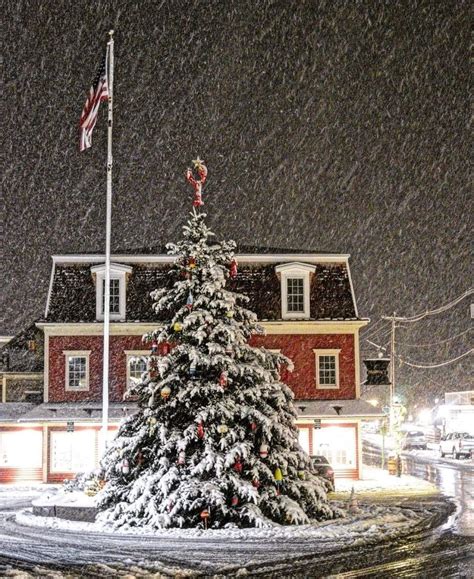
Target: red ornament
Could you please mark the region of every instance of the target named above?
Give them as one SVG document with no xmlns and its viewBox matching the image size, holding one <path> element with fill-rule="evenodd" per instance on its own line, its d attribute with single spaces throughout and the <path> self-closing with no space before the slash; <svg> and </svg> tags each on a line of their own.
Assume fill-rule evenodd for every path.
<svg viewBox="0 0 474 579">
<path fill-rule="evenodd" d="M 201 439 L 205 438 L 204 437 L 204 433 L 205 433 L 203 424 L 201 421 L 198 425 L 197 430 L 197 436 Z"/>
<path fill-rule="evenodd" d="M 233 258 L 230 264 L 230 276 L 231 278 L 235 278 L 237 275 L 237 261 L 234 259 Z"/>
<path fill-rule="evenodd" d="M 257 489 L 261 486 L 261 484 L 259 480 L 257 479 L 253 479 L 252 481 L 252 485 Z"/>
<path fill-rule="evenodd" d="M 171 346 L 169 342 L 163 342 L 161 345 L 161 351 L 162 355 L 168 355 L 171 349 Z"/>
<path fill-rule="evenodd" d="M 228 374 L 226 371 L 222 371 L 220 375 L 219 381 L 219 385 L 223 387 L 227 386 L 228 382 Z"/>
<path fill-rule="evenodd" d="M 235 495 L 234 495 L 231 500 L 231 505 L 234 507 L 238 505 L 239 501 L 238 497 Z"/>
<path fill-rule="evenodd" d="M 252 423 L 251 421 L 250 427 L 253 432 L 256 431 L 257 427 L 257 424 L 254 420 Z"/>
<path fill-rule="evenodd" d="M 241 473 L 243 468 L 243 465 L 240 459 L 241 458 L 237 458 L 233 466 L 233 468 L 236 472 Z"/>
</svg>

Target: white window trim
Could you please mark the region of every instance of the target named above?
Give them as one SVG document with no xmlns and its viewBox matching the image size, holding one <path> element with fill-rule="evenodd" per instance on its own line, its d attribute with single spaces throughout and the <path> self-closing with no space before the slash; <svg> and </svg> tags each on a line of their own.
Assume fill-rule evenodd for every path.
<svg viewBox="0 0 474 579">
<path fill-rule="evenodd" d="M 90 366 L 89 361 L 91 350 L 87 351 L 63 351 L 63 355 L 65 356 L 65 390 L 69 392 L 76 392 L 89 391 L 90 381 Z M 86 358 L 86 386 L 79 388 L 69 386 L 69 357 L 82 357 Z"/>
<path fill-rule="evenodd" d="M 130 375 L 130 359 L 136 357 L 150 357 L 150 350 L 125 350 L 126 358 L 126 386 L 128 389 L 131 378 Z"/>
<path fill-rule="evenodd" d="M 126 317 L 126 275 L 132 273 L 132 268 L 131 267 L 118 264 L 110 264 L 110 279 L 118 279 L 120 296 L 119 313 L 110 313 L 110 320 L 121 321 L 125 321 Z M 101 264 L 96 266 L 91 267 L 91 273 L 96 276 L 96 319 L 100 321 L 104 320 L 104 314 L 102 310 L 103 298 L 103 291 L 105 276 L 105 264 Z"/>
<path fill-rule="evenodd" d="M 280 275 L 281 283 L 281 305 L 282 319 L 310 319 L 310 274 L 315 272 L 315 266 L 302 263 L 295 262 L 280 265 L 275 268 L 276 273 Z M 287 300 L 288 279 L 303 279 L 304 305 L 304 312 L 289 312 Z"/>
<path fill-rule="evenodd" d="M 316 386 L 317 389 L 323 389 L 334 390 L 340 388 L 340 382 L 339 359 L 341 349 L 313 349 L 315 356 L 315 364 L 316 372 L 315 370 Z M 335 356 L 336 385 L 332 385 L 320 384 L 319 379 L 319 358 L 322 356 L 329 356 L 327 355 Z"/>
</svg>

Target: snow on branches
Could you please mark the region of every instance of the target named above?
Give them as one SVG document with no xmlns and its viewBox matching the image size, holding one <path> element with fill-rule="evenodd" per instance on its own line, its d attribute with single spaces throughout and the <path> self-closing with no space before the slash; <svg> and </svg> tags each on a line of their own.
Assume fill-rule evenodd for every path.
<svg viewBox="0 0 474 579">
<path fill-rule="evenodd" d="M 139 402 L 139 411 L 126 419 L 103 458 L 102 468 L 106 483 L 99 496 L 102 519 L 120 526 L 182 527 L 267 526 L 275 523 L 297 524 L 338 516 L 327 500 L 324 482 L 312 473 L 310 458 L 299 448 L 292 391 L 280 381 L 279 369 L 282 364 L 292 366 L 285 356 L 249 345 L 250 336 L 259 331 L 255 314 L 246 308 L 247 298 L 226 288 L 227 281 L 237 275 L 234 242 L 217 242 L 205 222 L 205 216 L 194 208 L 180 242 L 168 246 L 169 254 L 176 258 L 169 272 L 174 286 L 153 291 L 154 310 L 167 321 L 145 338 L 151 347 L 147 374 L 135 389 Z"/>
</svg>

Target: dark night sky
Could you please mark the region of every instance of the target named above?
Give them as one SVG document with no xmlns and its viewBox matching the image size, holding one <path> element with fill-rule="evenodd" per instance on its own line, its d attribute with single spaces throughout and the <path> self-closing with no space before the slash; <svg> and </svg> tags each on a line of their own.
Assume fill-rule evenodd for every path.
<svg viewBox="0 0 474 579">
<path fill-rule="evenodd" d="M 469 18 L 467 2 L 449 0 L 425 2 L 368 1 L 364 2 L 174 1 L 164 2 L 7 0 L 3 3 L 5 91 L 2 107 L 4 227 L 4 280 L 0 308 L 4 314 L 0 334 L 14 333 L 43 313 L 52 254 L 100 250 L 104 247 L 106 136 L 104 106 L 94 136 L 94 148 L 79 154 L 76 129 L 87 91 L 97 69 L 110 25 L 116 29 L 113 249 L 125 249 L 175 240 L 190 206 L 190 191 L 182 176 L 187 165 L 198 154 L 207 161 L 210 173 L 205 199 L 210 224 L 220 236 L 232 237 L 242 243 L 349 253 L 360 313 L 373 319 L 394 310 L 406 316 L 450 300 L 471 286 L 472 197 L 469 186 Z M 442 340 L 469 327 L 467 300 L 450 315 L 416 332 Z M 412 359 L 431 361 L 444 360 L 466 349 L 469 335 L 445 349 L 413 352 Z M 436 380 L 451 387 L 466 382 L 466 362 L 436 373 Z M 420 381 L 419 373 L 405 377 L 410 381 Z"/>
</svg>

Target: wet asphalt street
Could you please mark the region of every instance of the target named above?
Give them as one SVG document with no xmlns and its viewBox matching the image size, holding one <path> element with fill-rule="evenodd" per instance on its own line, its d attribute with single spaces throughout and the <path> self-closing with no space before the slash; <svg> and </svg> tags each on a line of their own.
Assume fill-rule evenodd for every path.
<svg viewBox="0 0 474 579">
<path fill-rule="evenodd" d="M 371 577 L 473 578 L 473 477 L 472 466 L 438 463 L 407 455 L 403 459 L 404 471 L 435 483 L 445 494 L 456 497 L 454 503 L 438 497 L 394 499 L 394 503 L 415 510 L 429 510 L 433 515 L 430 525 L 417 526 L 411 535 L 395 542 L 325 551 L 317 553 L 310 549 L 305 552 L 302 544 L 282 545 L 278 562 L 270 565 L 263 555 L 264 546 L 259 543 L 245 545 L 246 553 L 236 551 L 236 560 L 243 555 L 248 562 L 245 566 L 249 576 L 272 578 Z M 180 568 L 189 576 L 210 577 L 214 574 L 190 564 L 197 553 L 203 549 L 203 543 L 190 541 L 181 544 L 179 540 L 171 539 L 161 546 L 143 539 L 138 546 L 136 539 L 114 538 L 104 546 L 103 539 L 99 533 L 73 539 L 70 532 L 53 529 L 45 532 L 15 524 L 14 512 L 28 506 L 32 496 L 23 496 L 0 506 L 0 576 L 7 576 L 14 569 L 23 569 L 29 573 L 28 577 L 142 577 L 153 576 L 145 569 L 127 564 L 127 560 L 136 561 L 137 552 L 150 561 L 158 558 L 168 572 L 159 576 L 176 576 Z M 242 549 L 236 544 L 218 545 L 211 541 L 205 547 L 210 570 L 221 559 L 228 558 L 228 549 Z M 380 464 L 377 448 L 366 447 L 364 459 L 367 464 Z M 218 576 L 236 576 L 238 565 L 221 572 Z M 58 575 L 47 575 L 57 569 Z"/>
</svg>

